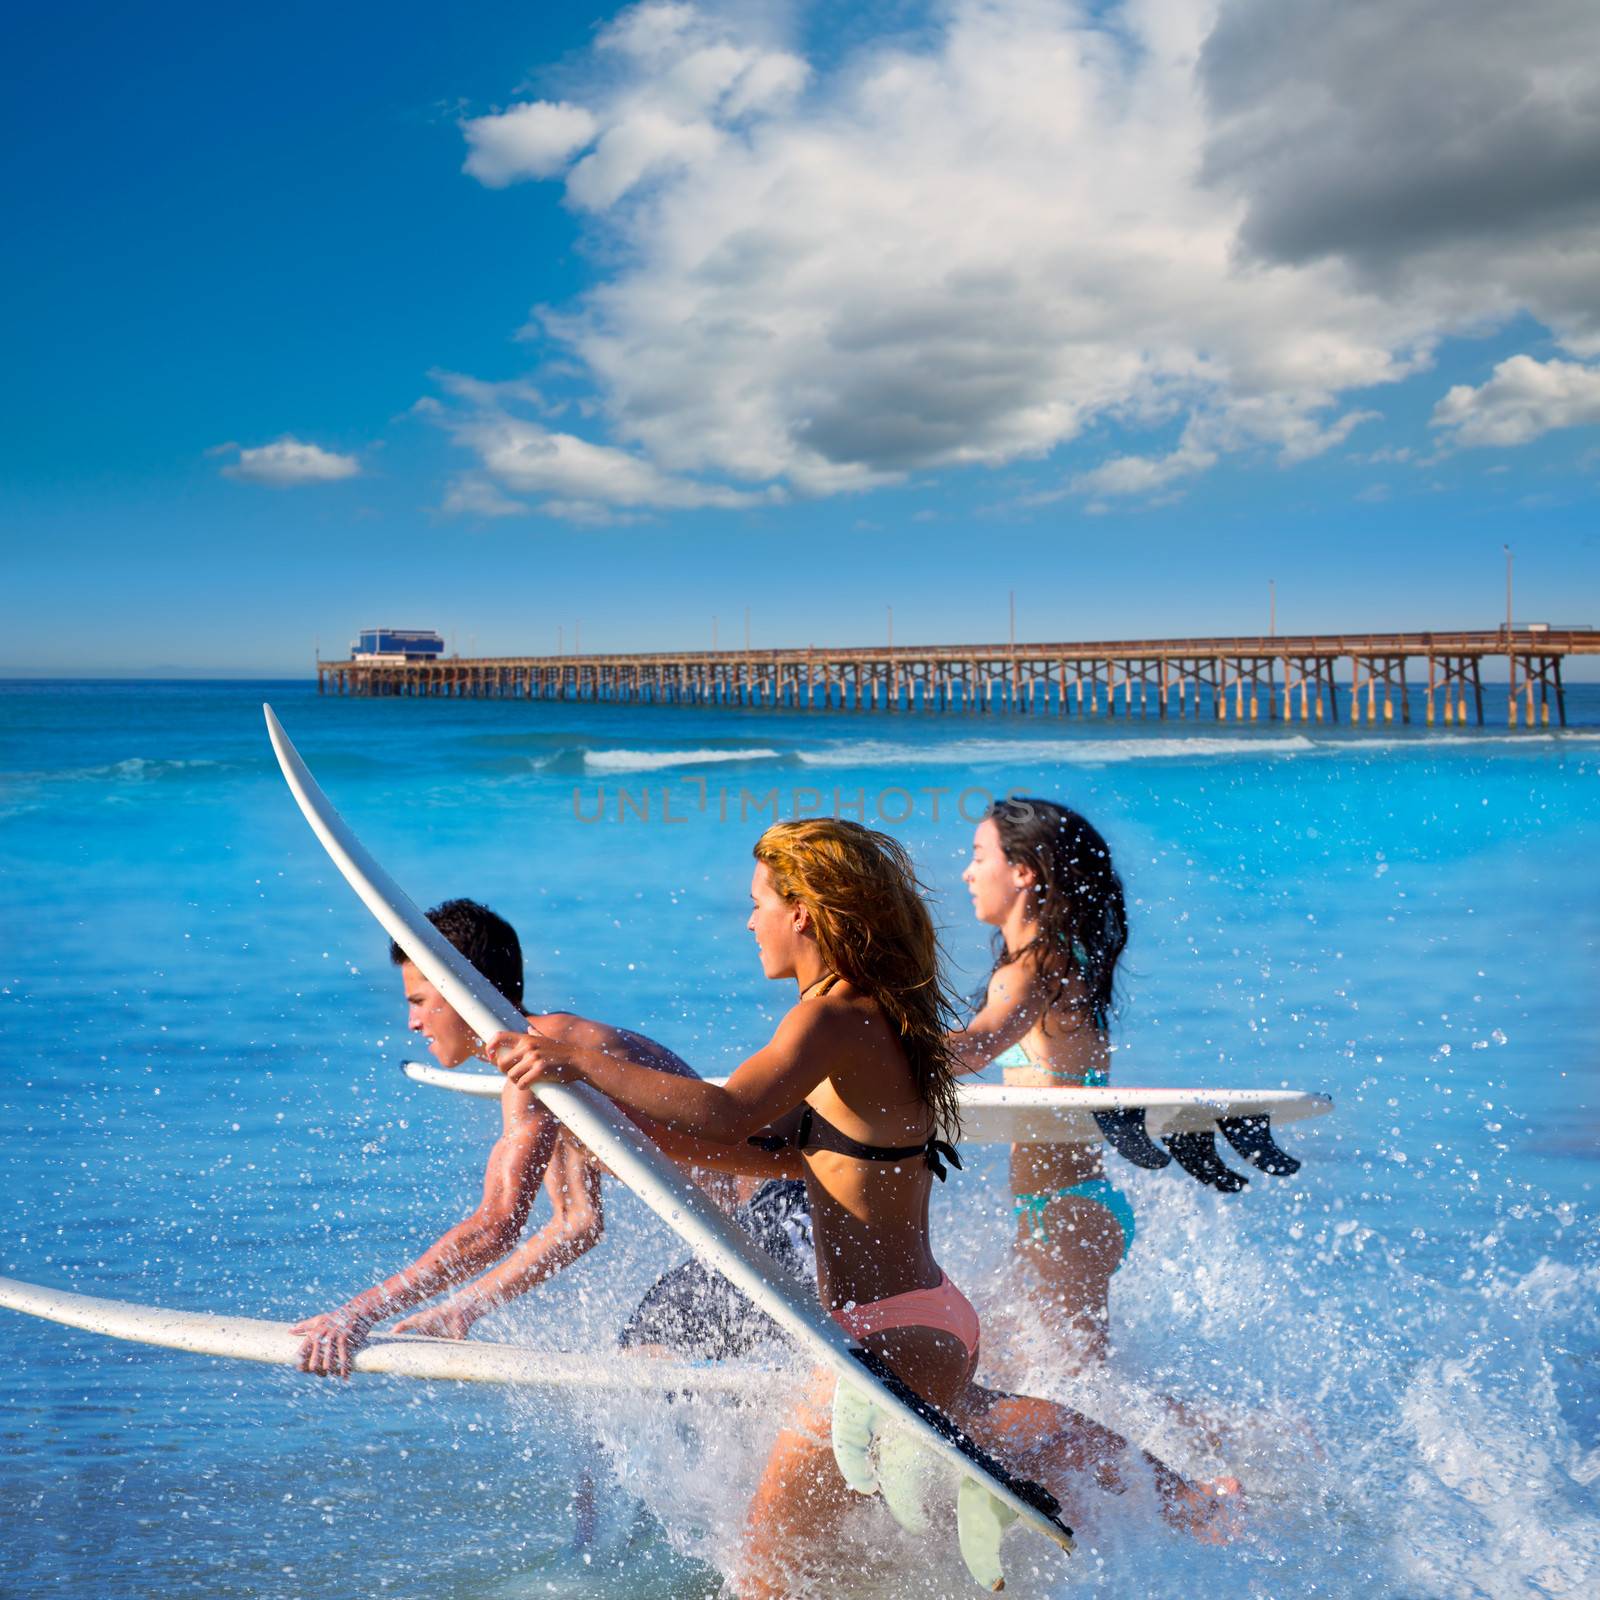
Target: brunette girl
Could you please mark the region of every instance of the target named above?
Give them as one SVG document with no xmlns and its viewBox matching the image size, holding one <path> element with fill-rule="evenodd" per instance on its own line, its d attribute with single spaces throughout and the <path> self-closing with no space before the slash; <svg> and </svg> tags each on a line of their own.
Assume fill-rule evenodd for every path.
<svg viewBox="0 0 1600 1600">
<path fill-rule="evenodd" d="M 1005 1084 L 1028 1087 L 1103 1086 L 1109 1082 L 1109 1029 L 1117 965 L 1128 940 L 1125 894 L 1104 838 L 1081 814 L 1048 800 L 1011 798 L 996 801 L 975 831 L 971 861 L 963 874 L 977 918 L 995 928 L 995 960 L 980 1006 L 968 1025 L 949 1040 L 963 1072 L 975 1072 L 998 1058 L 1005 1067 Z M 1011 1161 L 1017 1252 L 1037 1274 L 1049 1306 L 1083 1355 L 1102 1359 L 1106 1353 L 1109 1283 L 1135 1240 L 1134 1214 L 1127 1195 L 1106 1178 L 1099 1146 L 1067 1143 L 1013 1145 Z"/>
</svg>

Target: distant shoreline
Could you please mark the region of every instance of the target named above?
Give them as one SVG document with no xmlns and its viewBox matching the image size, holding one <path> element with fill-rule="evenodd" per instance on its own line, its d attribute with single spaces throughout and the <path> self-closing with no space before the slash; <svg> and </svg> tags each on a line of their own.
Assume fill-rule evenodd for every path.
<svg viewBox="0 0 1600 1600">
<path fill-rule="evenodd" d="M 315 673 L 295 672 L 274 673 L 210 668 L 192 671 L 171 670 L 144 672 L 66 674 L 15 668 L 0 669 L 0 684 L 15 683 L 100 683 L 111 684 L 192 682 L 197 683 L 316 683 Z"/>
</svg>

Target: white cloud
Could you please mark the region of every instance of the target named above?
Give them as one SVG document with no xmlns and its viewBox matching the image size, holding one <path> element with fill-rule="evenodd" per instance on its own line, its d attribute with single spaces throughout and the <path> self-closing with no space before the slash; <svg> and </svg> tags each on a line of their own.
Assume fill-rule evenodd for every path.
<svg viewBox="0 0 1600 1600">
<path fill-rule="evenodd" d="M 1185 477 L 1206 470 L 1218 459 L 1214 453 L 1185 445 L 1162 457 L 1130 455 L 1111 458 L 1094 469 L 1074 475 L 1070 485 L 1074 492 L 1098 497 L 1140 495 L 1151 493 Z"/>
<path fill-rule="evenodd" d="M 360 475 L 360 462 L 354 455 L 333 452 L 289 436 L 263 446 L 238 449 L 237 459 L 222 468 L 223 475 L 236 479 L 281 488 L 346 479 Z M 236 446 L 225 446 L 218 449 L 231 450 Z"/>
<path fill-rule="evenodd" d="M 1177 448 L 1165 456 L 1126 455 L 1109 459 L 1093 469 L 1075 474 L 1069 483 L 1072 492 L 1099 497 L 1150 494 L 1210 469 L 1224 454 L 1262 445 L 1275 450 L 1280 465 L 1290 466 L 1313 458 L 1343 442 L 1354 428 L 1379 415 L 1370 411 L 1353 411 L 1323 423 L 1288 397 L 1240 397 L 1225 407 L 1192 417 Z"/>
<path fill-rule="evenodd" d="M 1371 410 L 1355 410 L 1324 424 L 1301 412 L 1293 412 L 1284 418 L 1278 434 L 1279 460 L 1283 465 L 1291 465 L 1312 459 L 1343 443 L 1353 429 L 1366 422 L 1379 419 L 1382 414 Z"/>
<path fill-rule="evenodd" d="M 591 142 L 596 147 L 573 168 L 567 180 L 568 197 L 581 209 L 603 212 L 649 178 L 690 168 L 716 158 L 727 126 L 786 107 L 806 84 L 810 69 L 792 54 L 737 42 L 688 4 L 645 4 L 624 12 L 597 38 L 596 53 L 622 75 L 620 92 L 607 98 L 599 114 L 567 102 L 532 102 L 461 124 L 472 150 L 463 170 L 494 188 L 522 179 L 553 176 Z"/>
<path fill-rule="evenodd" d="M 560 520 L 587 526 L 620 526 L 636 524 L 647 520 L 648 513 L 622 510 L 591 500 L 548 500 L 538 508 L 546 516 Z"/>
<path fill-rule="evenodd" d="M 445 494 L 441 507 L 446 514 L 495 519 L 529 514 L 532 508 L 525 503 L 507 496 L 492 481 L 479 474 L 467 473 L 454 480 Z"/>
<path fill-rule="evenodd" d="M 599 121 L 587 109 L 565 103 L 540 102 L 516 106 L 505 112 L 462 121 L 461 128 L 470 148 L 463 170 L 489 187 L 503 187 L 520 180 L 550 177 L 561 170 L 574 154 L 594 140 Z"/>
<path fill-rule="evenodd" d="M 453 409 L 431 400 L 416 409 L 445 428 L 457 443 L 475 455 L 479 469 L 455 480 L 442 505 L 446 512 L 483 516 L 506 516 L 535 510 L 568 520 L 595 523 L 629 520 L 640 513 L 663 509 L 736 509 L 780 502 L 785 496 L 777 486 L 754 491 L 667 473 L 632 452 L 594 442 L 514 412 L 510 403 L 537 393 L 522 386 L 481 384 L 455 375 L 439 375 L 442 386 L 463 404 Z M 535 508 L 514 495 L 545 497 Z"/>
<path fill-rule="evenodd" d="M 1390 0 L 1382 7 L 1307 0 L 1290 27 L 1273 0 L 951 0 L 920 31 L 854 47 L 823 74 L 740 21 L 681 4 L 642 3 L 599 36 L 584 101 L 595 127 L 563 181 L 606 245 L 602 278 L 576 305 L 539 315 L 535 330 L 577 363 L 593 394 L 602 445 L 536 428 L 507 455 L 536 463 L 535 476 L 651 484 L 609 504 L 671 504 L 662 484 L 702 505 L 746 503 L 730 484 L 825 495 L 899 480 L 917 471 L 1048 457 L 1096 423 L 1129 439 L 1177 425 L 1182 443 L 1167 456 L 1127 447 L 1068 481 L 1094 496 L 1158 493 L 1231 453 L 1267 450 L 1288 467 L 1335 447 L 1372 414 L 1345 397 L 1423 370 L 1440 338 L 1530 311 L 1577 349 L 1600 337 L 1600 207 L 1586 153 L 1600 147 L 1600 28 L 1590 0 L 1529 0 L 1512 12 L 1483 0 Z"/>
<path fill-rule="evenodd" d="M 604 133 L 594 151 L 575 166 L 567 181 L 567 194 L 578 207 L 598 212 L 609 207 L 647 177 L 674 169 L 686 168 L 715 154 L 718 141 L 717 130 L 705 120 L 683 121 L 649 107 L 641 107 Z"/>
<path fill-rule="evenodd" d="M 721 486 L 700 484 L 670 476 L 633 454 L 501 413 L 480 415 L 455 427 L 457 439 L 474 450 L 491 476 L 517 492 L 553 495 L 570 502 L 592 502 L 616 506 L 690 508 L 705 506 L 737 507 L 755 503 L 758 497 Z"/>
<path fill-rule="evenodd" d="M 1600 422 L 1600 367 L 1560 360 L 1540 361 L 1523 353 L 1502 361 L 1482 386 L 1456 385 L 1437 404 L 1429 426 L 1443 430 L 1448 442 L 1460 447 L 1523 445 L 1549 431 Z"/>
</svg>

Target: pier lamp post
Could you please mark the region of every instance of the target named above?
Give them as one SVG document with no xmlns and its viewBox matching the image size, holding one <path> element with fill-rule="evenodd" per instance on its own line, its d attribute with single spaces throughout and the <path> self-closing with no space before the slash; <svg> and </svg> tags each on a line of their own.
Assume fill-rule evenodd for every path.
<svg viewBox="0 0 1600 1600">
<path fill-rule="evenodd" d="M 1506 560 L 1506 622 L 1505 626 L 1508 669 L 1508 726 L 1515 727 L 1517 722 L 1516 693 L 1516 666 L 1514 652 L 1513 568 L 1514 558 L 1511 548 L 1507 542 L 1503 547 Z"/>
</svg>

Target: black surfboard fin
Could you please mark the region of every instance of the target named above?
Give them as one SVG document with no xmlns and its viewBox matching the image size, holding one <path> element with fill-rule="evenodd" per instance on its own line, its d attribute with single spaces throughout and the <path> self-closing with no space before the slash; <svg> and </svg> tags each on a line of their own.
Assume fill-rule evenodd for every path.
<svg viewBox="0 0 1600 1600">
<path fill-rule="evenodd" d="M 1158 1170 L 1168 1165 L 1172 1157 L 1153 1142 L 1147 1130 L 1144 1108 L 1134 1107 L 1095 1111 L 1094 1119 L 1106 1141 L 1125 1159 L 1136 1166 L 1149 1170 Z"/>
<path fill-rule="evenodd" d="M 1223 1193 L 1236 1193 L 1246 1187 L 1249 1180 L 1226 1166 L 1218 1156 L 1212 1131 L 1192 1131 L 1165 1135 L 1163 1142 L 1181 1168 L 1198 1181 Z"/>
<path fill-rule="evenodd" d="M 1302 1163 L 1279 1147 L 1272 1137 L 1270 1119 L 1267 1115 L 1247 1115 L 1219 1119 L 1218 1127 L 1229 1143 L 1240 1156 L 1261 1171 L 1274 1176 L 1290 1176 L 1300 1170 Z"/>
</svg>

